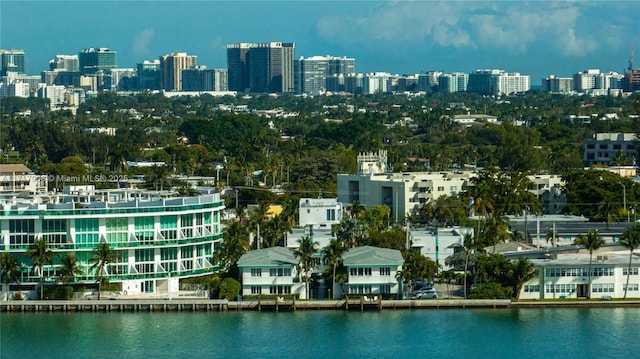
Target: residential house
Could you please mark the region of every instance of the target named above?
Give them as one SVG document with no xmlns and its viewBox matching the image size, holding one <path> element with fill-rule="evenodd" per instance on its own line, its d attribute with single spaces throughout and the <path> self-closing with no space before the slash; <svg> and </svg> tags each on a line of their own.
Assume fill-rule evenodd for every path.
<svg viewBox="0 0 640 359">
<path fill-rule="evenodd" d="M 257 296 L 262 295 L 298 294 L 300 299 L 306 299 L 305 283 L 301 279 L 297 269 L 299 261 L 290 249 L 282 247 L 272 247 L 250 251 L 244 254 L 237 263 L 239 268 L 242 285 L 241 294 L 244 296 L 253 295 Z"/>
<path fill-rule="evenodd" d="M 364 294 L 379 293 L 384 297 L 396 297 L 401 291 L 401 287 L 396 275 L 402 268 L 404 260 L 399 250 L 366 246 L 351 249 L 343 255 L 343 264 L 346 270 L 347 276 L 347 280 L 344 286 L 345 294 Z M 335 293 L 342 289 L 336 284 Z"/>
</svg>

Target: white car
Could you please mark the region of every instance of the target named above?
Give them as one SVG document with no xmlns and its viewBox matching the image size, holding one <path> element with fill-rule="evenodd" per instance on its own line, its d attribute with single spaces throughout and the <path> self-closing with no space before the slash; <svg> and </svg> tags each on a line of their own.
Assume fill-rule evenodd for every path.
<svg viewBox="0 0 640 359">
<path fill-rule="evenodd" d="M 435 288 L 427 288 L 429 289 L 424 289 L 414 292 L 414 294 L 413 298 L 416 299 L 436 299 L 438 298 L 438 294 Z"/>
</svg>

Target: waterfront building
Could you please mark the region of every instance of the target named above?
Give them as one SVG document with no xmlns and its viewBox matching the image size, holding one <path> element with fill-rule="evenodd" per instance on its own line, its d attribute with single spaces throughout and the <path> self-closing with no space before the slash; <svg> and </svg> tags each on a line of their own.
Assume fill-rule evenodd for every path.
<svg viewBox="0 0 640 359">
<path fill-rule="evenodd" d="M 78 54 L 79 69 L 82 75 L 88 75 L 95 74 L 99 71 L 106 71 L 117 67 L 117 52 L 106 48 L 87 48 L 80 51 Z"/>
<path fill-rule="evenodd" d="M 45 265 L 43 271 L 46 284 L 52 284 L 59 272 L 63 255 L 74 254 L 78 259 L 83 274 L 77 277 L 73 284 L 87 287 L 96 285 L 95 271 L 91 269 L 92 252 L 101 243 L 107 243 L 117 256 L 117 260 L 105 268 L 105 278 L 115 285 L 121 295 L 177 292 L 180 279 L 209 274 L 218 270 L 211 257 L 222 238 L 220 214 L 224 207 L 224 201 L 211 189 L 199 189 L 199 195 L 191 197 L 176 197 L 176 193 L 149 191 L 132 189 L 98 190 L 92 185 L 66 186 L 63 192 L 43 192 L 32 194 L 25 192 L 1 193 L 0 198 L 3 214 L 0 218 L 0 244 L 3 250 L 15 255 L 23 265 L 19 285 L 24 289 L 34 289 L 39 281 L 38 275 L 32 271 L 32 261 L 24 254 L 34 242 L 40 239 L 47 241 L 49 247 L 57 256 L 52 265 Z M 85 179 L 56 176 L 55 181 L 66 182 L 95 181 L 104 179 L 92 178 Z"/>
<path fill-rule="evenodd" d="M 20 49 L 0 49 L 0 76 L 6 76 L 10 72 L 22 73 L 23 75 L 25 72 L 25 54 L 24 50 Z"/>
<path fill-rule="evenodd" d="M 631 133 L 596 133 L 592 138 L 585 141 L 583 161 L 585 166 L 590 167 L 596 165 L 603 165 L 608 166 L 612 161 L 626 159 L 635 165 L 637 160 L 638 155 L 635 144 L 636 138 L 635 134 Z"/>
<path fill-rule="evenodd" d="M 395 298 L 401 291 L 401 286 L 397 277 L 397 273 L 402 270 L 404 262 L 403 256 L 399 250 L 366 246 L 349 249 L 343 256 L 343 262 L 347 275 L 347 280 L 344 286 L 345 294 L 380 294 L 385 298 Z M 337 284 L 333 291 L 338 296 L 340 289 Z"/>
<path fill-rule="evenodd" d="M 182 91 L 182 71 L 188 69 L 197 65 L 197 56 L 191 55 L 187 55 L 187 53 L 181 52 L 177 53 L 173 53 L 161 56 L 159 60 L 160 64 L 160 81 L 161 89 L 169 91 Z"/>
<path fill-rule="evenodd" d="M 282 247 L 273 247 L 263 249 L 253 250 L 246 253 L 241 257 L 237 264 L 239 269 L 242 284 L 241 293 L 244 297 L 252 295 L 257 296 L 261 295 L 298 294 L 300 299 L 306 299 L 305 283 L 301 280 L 298 270 L 299 259 L 296 258 L 292 250 Z"/>
<path fill-rule="evenodd" d="M 467 234 L 474 235 L 474 228 L 462 227 L 416 228 L 408 227 L 408 237 L 410 248 L 433 260 L 437 263 L 442 270 L 454 269 L 445 264 L 446 258 L 462 250 L 464 242 L 464 236 Z"/>
<path fill-rule="evenodd" d="M 136 88 L 139 90 L 158 90 L 161 88 L 160 83 L 161 76 L 160 67 L 160 60 L 152 60 L 150 61 L 146 60 L 141 63 L 137 63 L 137 83 Z"/>
<path fill-rule="evenodd" d="M 285 93 L 294 91 L 294 69 L 295 43 L 273 42 L 265 42 L 263 43 L 236 43 L 227 45 L 228 85 L 230 91 L 268 93 Z"/>
<path fill-rule="evenodd" d="M 520 299 L 546 299 L 583 298 L 604 299 L 623 298 L 627 289 L 627 297 L 636 298 L 640 296 L 640 263 L 637 256 L 633 258 L 629 270 L 629 249 L 605 247 L 593 253 L 590 277 L 589 272 L 590 255 L 588 251 L 582 248 L 563 253 L 553 254 L 536 259 L 531 259 L 539 275 L 525 283 L 520 293 Z M 627 276 L 629 272 L 629 281 L 627 285 Z M 589 277 L 592 281 L 589 287 Z"/>
<path fill-rule="evenodd" d="M 393 76 L 389 73 L 383 72 L 376 72 L 364 74 L 363 81 L 363 86 L 362 88 L 363 94 L 367 94 L 384 93 L 391 92 L 392 88 L 392 80 Z"/>
</svg>

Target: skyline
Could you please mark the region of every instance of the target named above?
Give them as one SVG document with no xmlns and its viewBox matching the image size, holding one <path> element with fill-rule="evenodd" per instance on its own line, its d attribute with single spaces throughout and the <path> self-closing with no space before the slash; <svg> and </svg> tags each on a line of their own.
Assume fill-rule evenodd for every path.
<svg viewBox="0 0 640 359">
<path fill-rule="evenodd" d="M 242 42 L 295 42 L 296 58 L 323 55 L 355 57 L 357 73 L 382 72 L 412 74 L 435 70 L 447 72 L 471 72 L 477 69 L 496 68 L 531 76 L 532 85 L 551 74 L 563 77 L 590 68 L 623 73 L 628 64 L 632 43 L 640 43 L 640 4 L 636 1 L 512 2 L 359 1 L 342 2 L 334 1 L 138 1 L 134 2 L 116 1 L 25 1 L 3 0 L 0 4 L 0 47 L 25 49 L 27 74 L 39 74 L 57 54 L 76 54 L 85 47 L 106 47 L 118 52 L 118 67 L 132 67 L 145 60 L 151 60 L 172 52 L 184 52 L 198 56 L 198 64 L 213 68 L 227 68 L 226 44 Z"/>
</svg>

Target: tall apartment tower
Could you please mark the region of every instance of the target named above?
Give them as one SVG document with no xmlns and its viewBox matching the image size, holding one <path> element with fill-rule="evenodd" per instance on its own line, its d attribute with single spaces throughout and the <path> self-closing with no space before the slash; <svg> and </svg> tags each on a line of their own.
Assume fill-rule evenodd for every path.
<svg viewBox="0 0 640 359">
<path fill-rule="evenodd" d="M 295 43 L 269 42 L 266 43 L 236 43 L 227 45 L 228 85 L 229 90 L 243 92 L 294 92 L 294 71 Z"/>
<path fill-rule="evenodd" d="M 306 93 L 316 95 L 321 92 L 328 91 L 344 91 L 344 79 L 347 75 L 355 73 L 355 59 L 343 57 L 323 56 L 315 56 L 307 58 L 301 57 L 294 61 L 294 71 L 295 93 Z M 338 78 L 338 81 L 333 80 Z"/>
<path fill-rule="evenodd" d="M 514 93 L 526 92 L 530 90 L 530 76 L 517 73 L 507 73 L 503 70 L 491 69 L 483 69 L 479 70 L 476 70 L 470 74 L 467 87 L 467 91 L 477 93 L 483 95 L 495 95 L 493 96 L 508 95 Z"/>
<path fill-rule="evenodd" d="M 117 52 L 106 48 L 87 48 L 82 50 L 78 54 L 79 68 L 81 75 L 95 74 L 99 71 L 108 72 L 106 71 L 117 67 Z"/>
<path fill-rule="evenodd" d="M 160 60 L 154 60 L 150 61 L 146 60 L 141 63 L 137 63 L 137 79 L 136 88 L 139 90 L 160 90 Z"/>
<path fill-rule="evenodd" d="M 79 72 L 79 60 L 78 55 L 61 55 L 59 54 L 53 59 L 49 61 L 49 67 L 51 71 L 60 71 Z"/>
<path fill-rule="evenodd" d="M 161 85 L 162 89 L 170 91 L 182 91 L 182 70 L 188 69 L 197 65 L 197 56 L 193 55 L 188 55 L 185 53 L 171 53 L 160 57 Z"/>
<path fill-rule="evenodd" d="M 20 49 L 0 49 L 0 76 L 6 76 L 8 71 L 9 72 L 25 73 L 25 54 L 24 50 Z"/>
<path fill-rule="evenodd" d="M 449 73 L 443 74 L 438 77 L 438 87 L 440 91 L 449 92 L 451 93 L 456 92 L 466 92 L 469 79 L 469 75 L 466 73 L 455 72 L 457 73 Z"/>
</svg>

